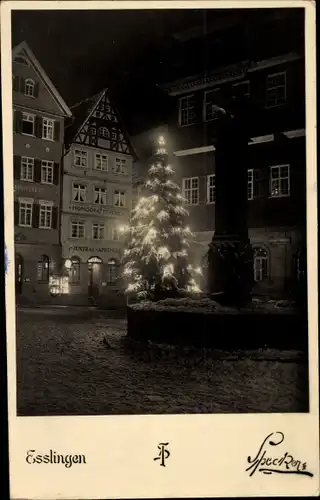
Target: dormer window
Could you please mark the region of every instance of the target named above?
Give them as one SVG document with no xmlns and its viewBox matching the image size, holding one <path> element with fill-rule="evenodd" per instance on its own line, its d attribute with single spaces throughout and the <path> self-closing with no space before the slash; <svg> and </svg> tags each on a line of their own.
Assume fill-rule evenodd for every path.
<svg viewBox="0 0 320 500">
<path fill-rule="evenodd" d="M 24 93 L 25 95 L 30 97 L 34 97 L 35 83 L 32 79 L 26 79 L 24 85 Z"/>
</svg>

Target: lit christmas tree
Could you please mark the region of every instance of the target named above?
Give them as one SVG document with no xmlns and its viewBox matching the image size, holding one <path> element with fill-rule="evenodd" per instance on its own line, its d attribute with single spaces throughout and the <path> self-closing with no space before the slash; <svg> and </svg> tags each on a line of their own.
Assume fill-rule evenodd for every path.
<svg viewBox="0 0 320 500">
<path fill-rule="evenodd" d="M 201 274 L 201 270 L 188 264 L 188 242 L 193 236 L 190 228 L 185 226 L 185 222 L 188 212 L 183 206 L 184 200 L 180 193 L 180 187 L 172 181 L 174 171 L 167 161 L 168 157 L 164 139 L 160 137 L 158 141 L 154 164 L 149 168 L 148 177 L 144 186 L 149 195 L 141 198 L 132 212 L 130 227 L 124 230 L 127 234 L 128 243 L 123 260 L 124 266 L 123 277 L 128 284 L 126 293 L 140 300 L 157 300 L 169 297 L 181 297 L 192 296 L 201 292 L 195 280 L 196 276 Z"/>
</svg>

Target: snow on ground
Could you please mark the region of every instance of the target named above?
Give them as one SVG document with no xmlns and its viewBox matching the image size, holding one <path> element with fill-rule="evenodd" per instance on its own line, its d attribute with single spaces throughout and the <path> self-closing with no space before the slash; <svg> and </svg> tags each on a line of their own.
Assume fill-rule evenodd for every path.
<svg viewBox="0 0 320 500">
<path fill-rule="evenodd" d="M 19 311 L 17 317 L 17 379 L 18 415 L 59 415 L 201 413 L 272 412 L 291 412 L 308 411 L 307 362 L 299 353 L 287 353 L 274 351 L 250 353 L 240 352 L 227 355 L 220 352 L 208 354 L 201 352 L 180 352 L 165 356 L 163 347 L 157 346 L 147 351 L 125 347 L 122 341 L 126 333 L 126 320 L 119 318 L 107 318 L 105 314 L 82 311 L 71 314 L 61 311 L 38 313 Z"/>
</svg>

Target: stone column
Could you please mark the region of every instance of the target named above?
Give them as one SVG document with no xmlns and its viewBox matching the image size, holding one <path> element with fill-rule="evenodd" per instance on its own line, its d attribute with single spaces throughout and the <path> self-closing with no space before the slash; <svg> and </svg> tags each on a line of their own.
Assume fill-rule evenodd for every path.
<svg viewBox="0 0 320 500">
<path fill-rule="evenodd" d="M 246 132 L 246 127 L 240 115 L 231 114 L 221 109 L 218 127 L 219 131 L 216 140 L 215 167 L 216 181 L 215 232 L 208 251 L 209 274 L 209 288 L 212 298 L 225 304 L 239 306 L 246 304 L 251 300 L 251 291 L 253 283 L 253 274 L 252 251 L 248 235 L 247 218 L 247 178 L 248 162 L 247 158 L 248 140 Z"/>
</svg>

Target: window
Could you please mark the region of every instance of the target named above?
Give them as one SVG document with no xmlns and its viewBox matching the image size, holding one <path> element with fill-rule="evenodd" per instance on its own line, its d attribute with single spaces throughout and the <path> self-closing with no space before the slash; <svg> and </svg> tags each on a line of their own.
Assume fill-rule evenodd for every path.
<svg viewBox="0 0 320 500">
<path fill-rule="evenodd" d="M 116 141 L 118 136 L 117 133 L 116 129 L 112 129 L 111 135 L 111 139 L 115 141 Z"/>
<path fill-rule="evenodd" d="M 107 127 L 100 127 L 99 132 L 100 136 L 107 139 L 109 138 L 109 132 Z"/>
<path fill-rule="evenodd" d="M 26 79 L 25 81 L 24 88 L 24 93 L 25 95 L 30 97 L 34 97 L 34 91 L 35 85 L 34 81 L 30 79 Z"/>
<path fill-rule="evenodd" d="M 121 240 L 120 239 L 120 232 L 118 228 L 113 228 L 112 231 L 112 240 L 117 241 Z"/>
<path fill-rule="evenodd" d="M 127 175 L 127 170 L 126 159 L 116 158 L 115 163 L 113 169 L 113 173 L 125 175 Z"/>
<path fill-rule="evenodd" d="M 125 207 L 126 203 L 125 202 L 125 192 L 117 190 L 115 191 L 114 192 L 114 206 L 119 207 Z"/>
<path fill-rule="evenodd" d="M 264 279 L 268 278 L 268 253 L 264 248 L 258 247 L 260 248 L 255 248 L 253 249 L 254 259 L 254 279 L 256 282 L 264 280 Z"/>
<path fill-rule="evenodd" d="M 179 124 L 181 127 L 191 125 L 195 123 L 195 117 L 196 119 L 195 111 L 194 96 L 192 95 L 188 95 L 190 96 L 186 96 L 179 99 Z"/>
<path fill-rule="evenodd" d="M 248 185 L 247 190 L 248 196 L 248 200 L 252 200 L 253 198 L 253 169 L 249 169 L 248 172 Z"/>
<path fill-rule="evenodd" d="M 113 284 L 117 281 L 118 275 L 118 269 L 119 267 L 117 261 L 114 259 L 110 259 L 107 264 L 107 283 L 109 284 Z"/>
<path fill-rule="evenodd" d="M 83 167 L 86 168 L 87 166 L 87 160 L 88 158 L 87 151 L 80 150 L 76 149 L 74 153 L 74 164 L 79 167 Z"/>
<path fill-rule="evenodd" d="M 104 188 L 94 187 L 94 203 L 97 204 L 106 205 L 107 203 L 107 189 Z"/>
<path fill-rule="evenodd" d="M 211 203 L 209 204 L 215 203 L 215 197 L 216 193 L 215 188 L 215 174 L 212 174 L 207 176 L 207 203 Z"/>
<path fill-rule="evenodd" d="M 54 120 L 46 118 L 43 118 L 42 123 L 42 138 L 44 139 L 53 141 L 54 139 Z"/>
<path fill-rule="evenodd" d="M 80 281 L 80 259 L 77 257 L 72 257 L 71 260 L 71 267 L 69 273 L 69 278 L 71 283 L 79 283 Z"/>
<path fill-rule="evenodd" d="M 19 201 L 19 225 L 25 227 L 31 227 L 32 225 L 32 218 L 33 204 L 33 200 L 27 199 L 23 199 Z"/>
<path fill-rule="evenodd" d="M 199 180 L 198 176 L 193 178 L 187 178 L 183 179 L 182 189 L 184 198 L 185 198 L 185 203 L 188 205 L 197 205 L 199 202 Z"/>
<path fill-rule="evenodd" d="M 41 183 L 48 184 L 53 184 L 53 177 L 54 165 L 53 161 L 42 160 L 41 165 Z"/>
<path fill-rule="evenodd" d="M 33 136 L 34 134 L 34 128 L 35 120 L 35 116 L 27 113 L 23 113 L 22 116 L 22 134 Z"/>
<path fill-rule="evenodd" d="M 20 179 L 24 181 L 33 181 L 34 175 L 34 158 L 25 157 L 21 157 L 21 164 Z"/>
<path fill-rule="evenodd" d="M 81 239 L 79 238 L 84 238 L 85 234 L 84 227 L 84 223 L 80 221 L 72 221 L 71 224 L 71 237 Z"/>
<path fill-rule="evenodd" d="M 96 128 L 93 126 L 90 127 L 91 134 L 92 136 L 96 136 L 97 134 Z"/>
<path fill-rule="evenodd" d="M 107 171 L 108 169 L 108 159 L 107 155 L 99 154 L 101 153 L 96 153 L 95 156 L 95 169 L 103 171 Z"/>
<path fill-rule="evenodd" d="M 270 167 L 270 197 L 275 197 L 290 196 L 290 174 L 289 165 L 283 165 L 279 166 L 274 166 Z"/>
<path fill-rule="evenodd" d="M 103 223 L 93 223 L 92 228 L 92 238 L 96 240 L 103 240 L 104 238 L 104 233 L 105 227 Z"/>
<path fill-rule="evenodd" d="M 233 97 L 234 98 L 242 97 L 246 97 L 249 98 L 250 96 L 250 82 L 248 81 L 244 81 L 242 82 L 236 83 L 232 85 Z"/>
<path fill-rule="evenodd" d="M 87 189 L 86 185 L 83 184 L 73 183 L 72 192 L 72 200 L 76 202 L 80 202 L 82 203 L 86 201 L 86 197 Z"/>
<path fill-rule="evenodd" d="M 253 199 L 261 196 L 262 190 L 262 182 L 263 180 L 261 176 L 261 170 L 257 169 L 248 169 L 248 177 L 247 192 L 248 200 L 253 200 Z"/>
<path fill-rule="evenodd" d="M 37 277 L 38 281 L 44 282 L 48 282 L 49 280 L 49 265 L 50 261 L 48 256 L 44 255 L 42 255 L 38 261 L 37 266 Z"/>
<path fill-rule="evenodd" d="M 286 100 L 286 72 L 272 74 L 267 76 L 266 91 L 266 106 L 269 107 L 277 106 L 283 104 Z"/>
<path fill-rule="evenodd" d="M 39 214 L 39 228 L 41 228 L 46 229 L 44 228 L 50 229 L 52 226 L 52 202 L 40 201 L 39 200 L 39 205 L 40 209 Z"/>
<path fill-rule="evenodd" d="M 216 119 L 218 117 L 217 114 L 215 107 L 218 103 L 220 89 L 219 88 L 209 91 L 205 92 L 204 97 L 204 115 L 203 117 L 204 121 L 208 121 Z"/>
</svg>

